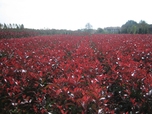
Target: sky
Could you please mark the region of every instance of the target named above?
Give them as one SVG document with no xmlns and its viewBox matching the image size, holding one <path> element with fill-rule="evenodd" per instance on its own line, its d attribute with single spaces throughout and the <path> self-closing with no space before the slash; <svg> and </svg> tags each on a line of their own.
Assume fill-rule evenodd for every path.
<svg viewBox="0 0 152 114">
<path fill-rule="evenodd" d="M 0 23 L 5 24 L 3 23 L 10 24 L 8 23 L 14 24 L 12 23 L 19 24 L 24 24 L 25 29 L 26 28 L 43 29 L 63 29 L 72 30 L 83 29 L 87 23 L 90 23 L 93 27 L 93 29 L 108 27 L 114 26 L 112 27 L 120 26 L 120 27 L 124 24 L 129 20 L 133 20 L 137 22 L 141 20 L 145 20 L 148 24 L 152 24 L 152 20 L 151 9 L 152 0 L 0 0 Z"/>
</svg>

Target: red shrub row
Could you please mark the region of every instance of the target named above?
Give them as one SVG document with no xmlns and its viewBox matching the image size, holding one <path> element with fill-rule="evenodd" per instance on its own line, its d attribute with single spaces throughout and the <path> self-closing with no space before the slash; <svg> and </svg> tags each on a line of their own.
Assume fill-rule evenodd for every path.
<svg viewBox="0 0 152 114">
<path fill-rule="evenodd" d="M 59 35 L 47 36 L 17 39 L 6 39 L 0 40 L 0 112 L 5 113 L 34 113 L 43 114 L 52 113 L 75 114 L 80 113 L 84 114 L 101 113 L 150 113 L 152 110 L 152 58 L 152 35 L 103 35 L 81 36 Z"/>
</svg>

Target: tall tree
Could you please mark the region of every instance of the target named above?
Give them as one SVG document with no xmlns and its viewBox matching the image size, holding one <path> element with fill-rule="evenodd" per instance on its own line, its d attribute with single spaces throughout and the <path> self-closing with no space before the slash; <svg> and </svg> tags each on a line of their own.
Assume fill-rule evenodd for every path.
<svg viewBox="0 0 152 114">
<path fill-rule="evenodd" d="M 16 23 L 16 29 L 19 29 L 19 27 Z"/>
<path fill-rule="evenodd" d="M 85 32 L 91 33 L 92 35 L 93 32 L 93 28 L 92 30 L 93 26 L 89 23 L 88 22 L 85 26 Z"/>
<path fill-rule="evenodd" d="M 128 33 L 132 34 L 137 32 L 137 27 L 138 23 L 137 22 L 132 20 L 128 20 L 123 26 L 122 24 L 121 31 L 123 33 Z"/>
<path fill-rule="evenodd" d="M 24 25 L 22 23 L 20 26 L 20 29 L 24 29 Z"/>
<path fill-rule="evenodd" d="M 10 22 L 9 27 L 11 30 L 12 28 L 12 24 Z"/>
<path fill-rule="evenodd" d="M 0 29 L 3 29 L 3 24 L 0 23 Z"/>
<path fill-rule="evenodd" d="M 88 22 L 85 26 L 85 29 L 89 29 L 88 30 L 93 28 L 91 24 L 89 23 Z"/>
<path fill-rule="evenodd" d="M 97 33 L 104 33 L 104 30 L 102 28 L 98 28 L 96 32 Z"/>
<path fill-rule="evenodd" d="M 12 28 L 16 28 L 16 26 L 13 22 Z"/>
<path fill-rule="evenodd" d="M 140 34 L 145 34 L 149 33 L 148 28 L 149 30 L 148 25 L 145 21 L 141 20 L 138 25 L 139 33 Z"/>
<path fill-rule="evenodd" d="M 133 25 L 131 29 L 133 30 L 131 30 L 133 34 L 139 33 L 138 32 L 137 26 Z"/>
<path fill-rule="evenodd" d="M 7 26 L 4 22 L 3 29 L 7 29 Z"/>
</svg>

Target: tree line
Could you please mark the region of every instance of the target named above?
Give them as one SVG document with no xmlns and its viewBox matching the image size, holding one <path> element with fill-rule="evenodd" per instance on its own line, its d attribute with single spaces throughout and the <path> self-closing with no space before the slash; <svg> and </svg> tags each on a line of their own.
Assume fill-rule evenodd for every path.
<svg viewBox="0 0 152 114">
<path fill-rule="evenodd" d="M 20 24 L 4 24 L 6 23 L 2 24 L 0 22 L 0 29 L 3 30 L 30 30 L 36 32 L 41 35 L 45 35 L 62 34 L 85 34 L 83 33 L 92 34 L 96 34 L 94 33 L 101 34 L 152 34 L 152 24 L 149 24 L 142 20 L 138 23 L 136 21 L 132 20 L 128 20 L 127 22 L 120 27 L 107 27 L 103 28 L 93 29 L 93 26 L 89 23 L 86 24 L 84 28 L 85 29 L 79 29 L 74 31 L 70 30 L 62 29 L 63 30 L 53 29 L 32 29 L 24 28 L 24 25 L 22 24 L 18 25 Z"/>
<path fill-rule="evenodd" d="M 87 23 L 84 30 L 82 31 L 86 31 L 92 33 L 106 33 L 110 34 L 108 33 L 121 34 L 151 34 L 152 32 L 152 24 L 149 24 L 142 20 L 138 23 L 136 21 L 132 20 L 128 20 L 127 22 L 120 27 L 109 27 L 101 28 L 95 29 L 97 30 L 92 29 L 92 25 L 89 23 Z"/>
<path fill-rule="evenodd" d="M 22 24 L 15 24 L 13 23 L 14 24 L 9 23 L 11 24 L 7 24 L 3 23 L 5 24 L 0 23 L 0 29 L 5 29 L 3 30 L 8 29 L 24 29 L 24 25 Z"/>
<path fill-rule="evenodd" d="M 151 26 L 149 24 L 142 20 L 138 23 L 136 21 L 131 20 L 127 21 L 124 25 L 122 25 L 121 29 L 121 33 L 137 34 L 147 34 L 151 32 L 150 29 Z"/>
</svg>

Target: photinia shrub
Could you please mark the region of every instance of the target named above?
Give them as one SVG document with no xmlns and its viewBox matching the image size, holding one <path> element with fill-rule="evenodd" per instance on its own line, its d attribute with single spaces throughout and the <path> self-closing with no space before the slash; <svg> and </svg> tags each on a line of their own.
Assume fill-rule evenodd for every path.
<svg viewBox="0 0 152 114">
<path fill-rule="evenodd" d="M 117 35 L 113 34 L 109 35 L 100 35 L 96 34 L 91 36 L 86 35 L 82 36 L 70 35 L 41 36 L 18 39 L 1 39 L 0 42 L 0 113 L 17 114 L 36 114 L 34 113 L 41 114 L 103 114 L 107 113 L 111 114 L 132 113 L 151 113 L 152 109 L 152 47 L 151 49 L 152 35 L 123 35 L 125 34 Z"/>
</svg>

